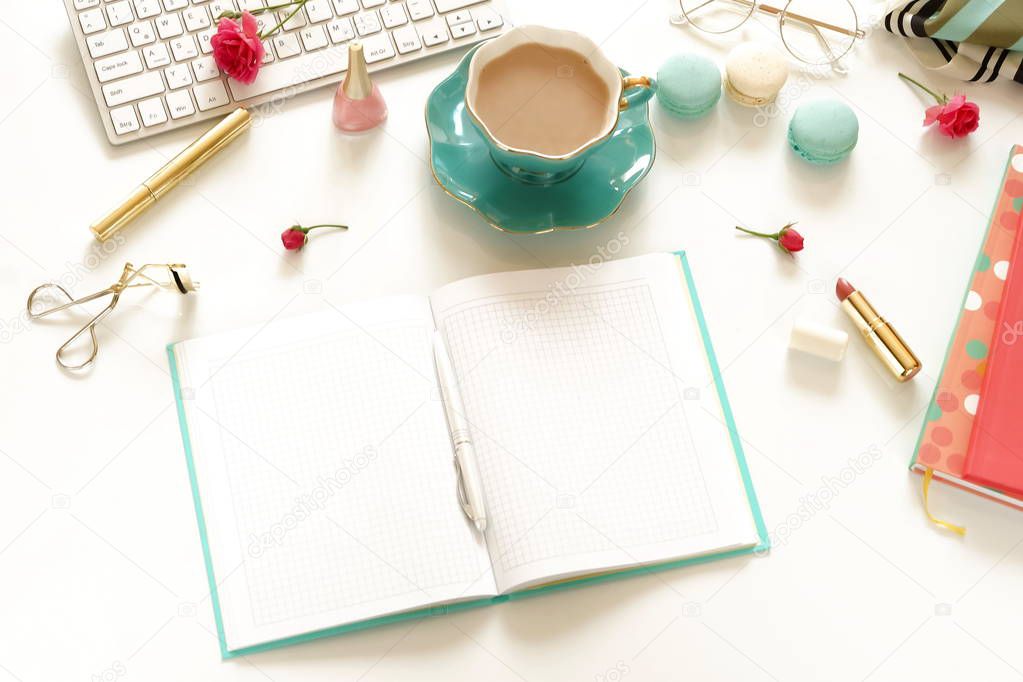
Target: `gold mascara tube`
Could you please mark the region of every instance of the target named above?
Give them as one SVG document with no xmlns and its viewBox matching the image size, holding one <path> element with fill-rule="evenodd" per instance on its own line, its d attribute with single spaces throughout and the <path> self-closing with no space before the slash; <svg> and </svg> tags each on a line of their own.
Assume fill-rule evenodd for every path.
<svg viewBox="0 0 1023 682">
<path fill-rule="evenodd" d="M 106 241 L 160 199 L 192 172 L 218 153 L 251 125 L 251 117 L 246 109 L 238 108 L 186 148 L 133 191 L 121 204 L 89 227 L 98 241 Z"/>
</svg>

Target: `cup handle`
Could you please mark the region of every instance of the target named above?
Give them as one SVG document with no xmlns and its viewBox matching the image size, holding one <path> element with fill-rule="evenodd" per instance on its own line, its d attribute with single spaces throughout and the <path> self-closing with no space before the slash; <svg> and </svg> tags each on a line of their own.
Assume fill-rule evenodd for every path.
<svg viewBox="0 0 1023 682">
<path fill-rule="evenodd" d="M 647 102 L 656 91 L 657 85 L 655 79 L 647 76 L 631 76 L 623 78 L 623 94 L 619 102 L 619 112 L 624 111 L 633 106 L 641 105 Z"/>
</svg>

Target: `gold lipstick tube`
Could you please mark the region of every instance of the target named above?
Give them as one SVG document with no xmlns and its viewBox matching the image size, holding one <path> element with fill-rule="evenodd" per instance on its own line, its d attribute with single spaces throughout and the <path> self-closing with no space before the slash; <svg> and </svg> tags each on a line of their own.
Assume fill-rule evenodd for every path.
<svg viewBox="0 0 1023 682">
<path fill-rule="evenodd" d="M 223 119 L 215 126 L 186 148 L 137 188 L 118 206 L 89 227 L 98 241 L 105 241 L 149 208 L 190 174 L 223 149 L 251 125 L 251 118 L 247 110 L 239 108 Z"/>
<path fill-rule="evenodd" d="M 880 316 L 860 291 L 854 291 L 842 301 L 841 307 L 853 322 L 862 336 L 877 356 L 900 383 L 907 381 L 917 374 L 922 366 L 919 360 L 895 330 Z"/>
</svg>

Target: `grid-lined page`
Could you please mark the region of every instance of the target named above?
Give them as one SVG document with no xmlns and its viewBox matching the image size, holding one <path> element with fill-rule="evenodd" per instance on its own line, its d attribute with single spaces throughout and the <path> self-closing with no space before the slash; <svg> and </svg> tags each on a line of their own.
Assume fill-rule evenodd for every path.
<svg viewBox="0 0 1023 682">
<path fill-rule="evenodd" d="M 500 588 L 514 582 L 603 567 L 602 561 L 624 564 L 650 560 L 650 549 L 689 546 L 695 538 L 713 538 L 721 528 L 692 438 L 685 396 L 686 378 L 668 344 L 685 341 L 690 353 L 702 351 L 697 339 L 667 335 L 654 290 L 662 284 L 637 272 L 622 272 L 623 277 L 576 283 L 572 288 L 552 286 L 550 270 L 536 283 L 521 275 L 516 281 L 443 291 L 433 297 L 435 317 L 444 334 L 458 373 L 483 475 L 490 523 L 487 539 Z"/>
<path fill-rule="evenodd" d="M 231 541 L 243 561 L 222 601 L 232 612 L 232 622 L 242 621 L 254 631 L 303 631 L 312 622 L 340 623 L 338 619 L 405 609 L 460 597 L 489 570 L 488 558 L 462 516 L 456 501 L 450 440 L 436 396 L 432 351 L 432 324 L 401 320 L 284 340 L 236 355 L 230 345 L 205 356 L 209 374 L 203 390 L 206 424 L 202 446 L 219 461 L 229 492 L 212 507 L 231 520 Z"/>
</svg>

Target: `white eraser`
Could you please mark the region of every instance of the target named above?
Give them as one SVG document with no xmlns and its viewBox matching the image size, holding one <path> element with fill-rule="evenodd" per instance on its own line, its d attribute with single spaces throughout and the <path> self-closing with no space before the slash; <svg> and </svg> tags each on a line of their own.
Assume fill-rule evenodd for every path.
<svg viewBox="0 0 1023 682">
<path fill-rule="evenodd" d="M 794 321 L 788 347 L 829 360 L 837 362 L 842 360 L 848 343 L 848 334 L 844 331 L 825 326 L 805 318 L 801 318 Z"/>
</svg>

